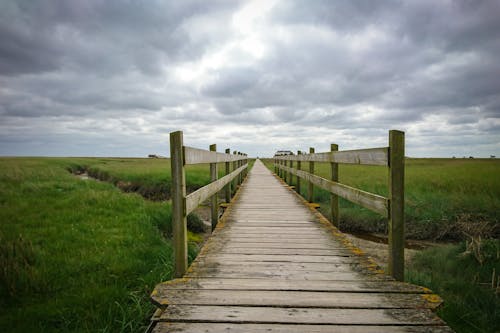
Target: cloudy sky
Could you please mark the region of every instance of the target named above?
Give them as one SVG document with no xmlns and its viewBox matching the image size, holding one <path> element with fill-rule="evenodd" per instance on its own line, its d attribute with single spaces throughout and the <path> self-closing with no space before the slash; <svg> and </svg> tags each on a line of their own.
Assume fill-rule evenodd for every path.
<svg viewBox="0 0 500 333">
<path fill-rule="evenodd" d="M 451 1 L 447 0 L 383 1 L 233 1 L 180 1 L 0 0 L 0 155 L 99 156 L 144 156 L 151 153 L 169 155 L 168 133 L 183 129 L 186 145 L 202 148 L 217 142 L 219 151 L 228 147 L 260 156 L 271 155 L 277 149 L 304 150 L 313 145 L 317 151 L 327 151 L 331 142 L 345 149 L 386 146 L 388 129 L 400 129 L 406 132 L 407 156 L 500 156 L 500 1 Z"/>
</svg>

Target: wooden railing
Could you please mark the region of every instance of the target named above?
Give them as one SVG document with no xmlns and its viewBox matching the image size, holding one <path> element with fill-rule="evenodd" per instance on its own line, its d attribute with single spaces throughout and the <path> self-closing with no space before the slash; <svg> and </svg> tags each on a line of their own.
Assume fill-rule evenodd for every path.
<svg viewBox="0 0 500 333">
<path fill-rule="evenodd" d="M 215 144 L 210 145 L 210 151 L 184 146 L 183 142 L 183 135 L 181 131 L 170 133 L 170 142 L 172 189 L 172 222 L 175 265 L 175 277 L 181 277 L 186 273 L 188 262 L 187 239 L 187 215 L 207 199 L 211 198 L 211 222 L 213 231 L 218 221 L 218 192 L 224 189 L 226 203 L 230 202 L 232 192 L 231 188 L 233 179 L 236 182 L 235 186 L 241 184 L 246 174 L 248 159 L 247 155 L 236 151 L 232 155 L 228 148 L 225 153 L 217 153 Z M 210 164 L 211 183 L 186 196 L 185 165 L 202 164 Z M 217 163 L 225 163 L 225 176 L 218 179 Z"/>
<path fill-rule="evenodd" d="M 388 273 L 401 282 L 404 278 L 404 245 L 405 241 L 404 232 L 404 159 L 405 153 L 404 132 L 393 130 L 389 132 L 389 147 L 343 151 L 338 151 L 338 145 L 331 144 L 331 152 L 315 153 L 314 148 L 310 148 L 309 154 L 303 154 L 299 150 L 297 155 L 274 156 L 275 173 L 290 184 L 292 175 L 296 175 L 296 191 L 300 193 L 301 179 L 308 181 L 308 201 L 313 202 L 313 185 L 321 188 L 331 193 L 331 201 L 332 223 L 339 228 L 339 196 L 382 215 L 388 219 L 388 238 L 389 252 Z M 339 182 L 338 175 L 338 164 L 355 164 L 387 166 L 389 171 L 388 184 L 389 194 L 388 198 L 348 186 Z M 331 171 L 330 179 L 323 178 L 314 174 L 314 162 L 323 162 L 330 163 Z M 303 161 L 309 163 L 309 172 L 301 170 Z M 294 160 L 297 164 L 297 168 L 294 168 Z"/>
</svg>

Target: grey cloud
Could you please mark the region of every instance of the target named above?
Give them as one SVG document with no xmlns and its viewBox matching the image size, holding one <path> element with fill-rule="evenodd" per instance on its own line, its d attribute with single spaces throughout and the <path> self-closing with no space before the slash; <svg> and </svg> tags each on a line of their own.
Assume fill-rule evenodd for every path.
<svg viewBox="0 0 500 333">
<path fill-rule="evenodd" d="M 499 143 L 500 93 L 500 65 L 497 59 L 500 49 L 500 3 L 494 0 L 477 2 L 461 1 L 436 2 L 430 0 L 413 2 L 399 1 L 278 1 L 268 17 L 262 18 L 254 31 L 265 48 L 263 56 L 250 61 L 243 52 L 232 54 L 222 66 L 205 70 L 204 81 L 181 83 L 175 75 L 176 65 L 190 66 L 230 45 L 242 43 L 240 32 L 232 29 L 232 15 L 248 2 L 238 1 L 168 1 L 23 1 L 0 2 L 0 130 L 0 155 L 14 150 L 31 154 L 41 141 L 51 146 L 45 155 L 80 147 L 83 154 L 111 154 L 120 150 L 124 155 L 164 151 L 169 130 L 184 129 L 189 140 L 204 147 L 207 139 L 229 140 L 228 129 L 243 136 L 232 139 L 250 151 L 272 153 L 274 148 L 300 147 L 305 140 L 321 147 L 322 140 L 333 141 L 351 149 L 385 141 L 389 127 L 408 130 L 408 147 L 419 154 L 438 136 L 445 138 L 443 144 L 456 149 L 467 141 L 484 152 Z M 101 140 L 111 142 L 99 152 Z"/>
</svg>

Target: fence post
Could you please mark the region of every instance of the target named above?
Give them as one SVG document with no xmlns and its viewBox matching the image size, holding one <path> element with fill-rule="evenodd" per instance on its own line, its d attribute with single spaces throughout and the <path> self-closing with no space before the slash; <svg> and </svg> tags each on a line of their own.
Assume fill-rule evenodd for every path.
<svg viewBox="0 0 500 333">
<path fill-rule="evenodd" d="M 284 174 L 284 181 L 286 184 L 289 176 L 289 174 L 285 169 Z M 287 167 L 288 165 L 288 161 L 286 160 L 282 161 L 284 162 L 284 167 Z"/>
<path fill-rule="evenodd" d="M 332 194 L 330 195 L 331 207 L 331 221 L 334 226 L 338 228 L 340 227 L 339 200 L 339 199 L 338 195 Z M 338 182 L 338 163 L 331 162 L 331 180 L 337 182 Z M 331 152 L 335 152 L 338 151 L 338 145 L 336 144 L 331 144 Z"/>
<path fill-rule="evenodd" d="M 183 135 L 182 130 L 170 133 L 171 174 L 172 180 L 172 219 L 173 241 L 175 264 L 174 276 L 177 278 L 183 277 L 187 269 L 188 260 L 187 251 L 187 228 L 186 205 L 186 192 L 185 173 L 184 162 Z"/>
<path fill-rule="evenodd" d="M 231 182 L 230 182 L 226 185 L 225 192 L 225 199 L 226 203 L 229 203 L 231 200 Z M 231 162 L 227 161 L 225 163 L 225 175 L 227 175 L 231 172 L 230 167 L 230 163 Z M 226 155 L 228 155 L 230 154 L 230 150 L 228 147 L 225 151 Z"/>
<path fill-rule="evenodd" d="M 236 176 L 233 181 L 233 187 L 234 193 L 236 192 L 238 183 L 237 184 L 238 179 Z M 235 159 L 235 161 L 233 161 L 233 170 L 236 170 L 238 167 L 238 163 Z M 236 158 L 237 151 L 233 151 L 233 155 L 235 155 L 234 157 Z"/>
<path fill-rule="evenodd" d="M 314 199 L 313 192 L 314 190 L 313 185 L 310 181 L 308 184 L 308 201 L 312 203 Z M 311 161 L 309 163 L 309 173 L 314 174 L 314 163 L 315 162 Z M 314 154 L 315 150 L 313 147 L 310 147 L 310 151 L 309 149 L 310 154 Z"/>
<path fill-rule="evenodd" d="M 289 185 L 292 186 L 293 184 L 293 175 L 290 171 L 289 176 Z M 293 160 L 290 160 L 289 162 L 289 166 L 292 170 L 293 168 L 294 163 Z"/>
<path fill-rule="evenodd" d="M 301 188 L 301 181 L 299 176 L 297 174 L 296 179 L 296 191 L 300 196 Z M 301 170 L 301 162 L 299 159 L 297 162 L 297 170 Z M 302 153 L 299 149 L 297 152 L 297 155 L 301 155 Z"/>
<path fill-rule="evenodd" d="M 390 129 L 389 134 L 389 222 L 389 233 L 388 237 L 389 247 L 389 259 L 388 268 L 389 274 L 399 281 L 404 281 L 404 248 L 405 242 L 404 219 L 404 169 L 405 145 L 404 132 Z"/>
<path fill-rule="evenodd" d="M 211 198 L 211 217 L 212 231 L 214 230 L 217 224 L 218 220 L 218 193 L 215 193 Z M 212 182 L 216 181 L 218 177 L 217 162 L 213 163 L 210 163 L 210 172 L 211 182 Z M 209 146 L 209 150 L 215 152 L 216 152 L 216 144 L 213 144 Z"/>
<path fill-rule="evenodd" d="M 241 154 L 242 153 L 238 151 L 237 153 L 238 157 L 239 158 L 241 158 L 238 161 L 238 167 L 241 167 L 242 165 Z M 242 175 L 241 171 L 238 175 L 238 185 L 241 185 L 242 181 Z"/>
<path fill-rule="evenodd" d="M 275 155 L 274 160 L 274 172 L 275 174 L 279 173 L 276 171 L 278 171 L 277 164 L 277 159 Z"/>
</svg>

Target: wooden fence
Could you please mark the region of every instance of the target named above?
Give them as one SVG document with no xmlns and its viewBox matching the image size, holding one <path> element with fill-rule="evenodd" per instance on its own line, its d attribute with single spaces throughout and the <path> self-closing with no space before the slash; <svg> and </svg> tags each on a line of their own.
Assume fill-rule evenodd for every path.
<svg viewBox="0 0 500 333">
<path fill-rule="evenodd" d="M 211 202 L 211 222 L 213 231 L 218 221 L 218 193 L 224 189 L 226 203 L 230 201 L 232 192 L 231 188 L 233 179 L 237 185 L 241 184 L 246 174 L 248 159 L 247 155 L 236 151 L 231 155 L 229 148 L 223 153 L 216 152 L 216 144 L 210 145 L 209 151 L 185 146 L 183 144 L 183 135 L 182 131 L 170 133 L 171 167 L 172 187 L 172 222 L 175 263 L 175 277 L 182 277 L 186 272 L 188 263 L 187 248 L 187 215 L 195 209 L 203 202 L 210 198 Z M 185 165 L 202 164 L 210 164 L 211 183 L 186 196 Z M 225 163 L 225 176 L 218 179 L 217 163 Z"/>
<path fill-rule="evenodd" d="M 298 151 L 297 155 L 274 156 L 275 173 L 290 184 L 292 175 L 296 175 L 296 191 L 300 193 L 301 179 L 308 181 L 308 201 L 313 202 L 313 185 L 321 188 L 331 193 L 331 200 L 332 222 L 335 226 L 339 227 L 339 196 L 382 215 L 388 219 L 388 234 L 389 256 L 388 271 L 396 280 L 403 281 L 404 277 L 404 161 L 405 153 L 404 132 L 393 130 L 389 132 L 389 147 L 343 151 L 338 151 L 337 144 L 331 144 L 331 152 L 315 153 L 314 148 L 310 148 L 309 155 Z M 389 194 L 388 198 L 348 186 L 339 182 L 338 175 L 338 164 L 354 164 L 387 166 L 389 171 L 388 184 Z M 323 178 L 314 174 L 314 162 L 323 162 L 330 163 L 331 169 L 331 175 L 330 179 Z M 302 170 L 302 162 L 309 162 L 309 172 Z M 296 168 L 293 167 L 296 161 Z"/>
</svg>

